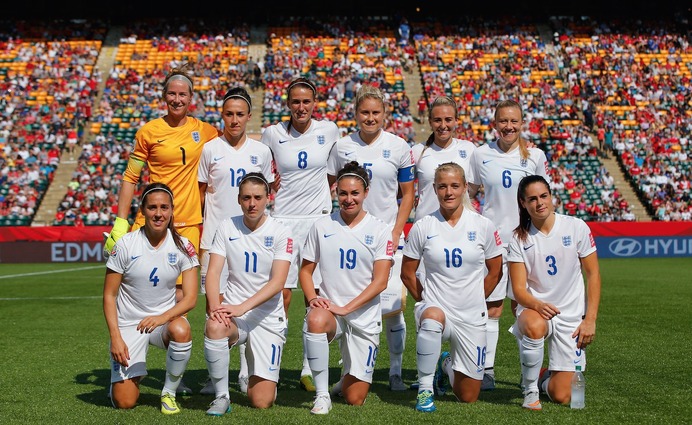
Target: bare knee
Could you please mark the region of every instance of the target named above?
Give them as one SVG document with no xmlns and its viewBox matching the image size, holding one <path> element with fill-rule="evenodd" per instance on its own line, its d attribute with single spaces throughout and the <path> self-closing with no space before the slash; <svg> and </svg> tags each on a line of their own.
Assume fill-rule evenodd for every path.
<svg viewBox="0 0 692 425">
<path fill-rule="evenodd" d="M 363 396 L 359 394 L 344 394 L 344 398 L 348 405 L 361 406 L 365 403 L 366 396 Z"/>
<path fill-rule="evenodd" d="M 168 327 L 168 331 L 170 336 L 170 341 L 181 342 L 187 342 L 191 341 L 191 328 L 188 321 L 182 317 L 178 317 L 169 323 Z"/>
</svg>

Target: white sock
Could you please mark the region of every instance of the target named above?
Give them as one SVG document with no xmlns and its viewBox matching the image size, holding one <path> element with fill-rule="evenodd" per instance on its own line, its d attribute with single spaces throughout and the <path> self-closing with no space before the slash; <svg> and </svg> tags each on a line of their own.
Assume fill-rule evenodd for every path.
<svg viewBox="0 0 692 425">
<path fill-rule="evenodd" d="M 303 361 L 301 373 L 301 377 L 306 375 L 311 376 L 312 376 L 312 374 L 310 366 L 307 357 L 307 350 L 305 346 L 305 344 L 303 344 Z M 307 313 L 307 309 L 306 307 L 306 311 Z"/>
<path fill-rule="evenodd" d="M 489 369 L 493 370 L 494 367 L 495 355 L 499 337 L 499 318 L 495 318 L 489 317 L 487 323 L 486 331 L 487 339 L 486 351 L 485 368 L 486 372 L 490 372 Z"/>
<path fill-rule="evenodd" d="M 205 336 L 204 343 L 204 353 L 210 378 L 214 387 L 216 397 L 224 395 L 229 396 L 228 385 L 228 375 L 230 359 L 228 341 L 228 337 L 217 339 L 210 339 Z"/>
<path fill-rule="evenodd" d="M 246 355 L 246 343 L 243 343 L 238 345 L 240 364 L 239 376 L 245 376 L 245 377 L 249 376 L 248 373 L 248 365 Z"/>
<path fill-rule="evenodd" d="M 525 389 L 525 393 L 532 392 L 538 392 L 538 382 L 540 371 L 544 355 L 544 338 L 534 339 L 523 336 L 520 346 L 520 356 L 522 376 L 522 383 Z"/>
<path fill-rule="evenodd" d="M 306 331 L 304 333 L 304 342 L 306 358 L 309 358 L 309 367 L 314 380 L 317 395 L 325 394 L 328 395 L 329 367 L 328 369 L 329 357 L 329 345 L 326 333 L 313 333 Z"/>
<path fill-rule="evenodd" d="M 421 324 L 417 337 L 416 350 L 416 357 L 418 373 L 419 387 L 419 391 L 426 390 L 433 390 L 433 385 L 434 375 L 441 349 L 442 335 L 443 325 L 439 322 L 432 319 L 424 319 Z"/>
<path fill-rule="evenodd" d="M 167 351 L 166 364 L 166 372 L 164 386 L 162 391 L 162 395 L 166 393 L 175 396 L 177 388 L 184 373 L 191 356 L 192 341 L 182 343 L 173 341 L 170 341 Z"/>
<path fill-rule="evenodd" d="M 402 370 L 403 354 L 405 349 L 406 331 L 406 327 L 403 312 L 398 313 L 400 314 L 385 318 L 386 331 L 386 338 L 388 343 L 390 358 L 390 367 L 389 374 L 390 376 L 397 375 L 402 376 Z"/>
</svg>

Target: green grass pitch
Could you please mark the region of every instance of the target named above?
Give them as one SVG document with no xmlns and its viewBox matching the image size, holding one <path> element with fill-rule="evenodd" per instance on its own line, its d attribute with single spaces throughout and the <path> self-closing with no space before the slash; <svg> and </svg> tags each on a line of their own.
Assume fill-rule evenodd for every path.
<svg viewBox="0 0 692 425">
<path fill-rule="evenodd" d="M 520 372 L 516 342 L 507 331 L 513 320 L 507 304 L 502 319 L 496 366 L 497 389 L 482 393 L 478 402 L 472 405 L 457 403 L 452 394 L 436 399 L 438 411 L 429 415 L 414 411 L 415 391 L 395 393 L 388 390 L 388 350 L 383 336 L 371 394 L 363 407 L 350 407 L 337 398 L 328 417 L 311 417 L 309 410 L 314 394 L 299 390 L 298 383 L 302 361 L 301 330 L 304 311 L 301 293 L 295 293 L 289 317 L 289 336 L 285 350 L 276 407 L 261 411 L 250 407 L 246 397 L 237 390 L 238 353 L 232 349 L 230 379 L 233 411 L 222 419 L 205 416 L 205 411 L 212 397 L 197 394 L 179 399 L 183 412 L 175 417 L 164 417 L 159 411 L 159 398 L 164 372 L 164 350 L 150 349 L 148 363 L 150 375 L 143 380 L 138 407 L 124 412 L 112 408 L 106 392 L 109 384 L 108 335 L 102 311 L 102 289 L 105 266 L 101 264 L 0 264 L 0 424 L 12 424 L 219 423 L 227 420 L 235 423 L 300 424 L 323 422 L 348 424 L 459 423 L 513 424 L 530 421 L 534 424 L 550 423 L 663 424 L 689 423 L 692 413 L 692 343 L 689 336 L 692 328 L 692 262 L 690 258 L 672 259 L 611 259 L 600 261 L 603 285 L 596 340 L 588 352 L 586 409 L 577 411 L 543 400 L 543 411 L 535 412 L 521 409 L 522 396 L 518 384 Z M 197 307 L 189 314 L 193 329 L 193 354 L 184 381 L 198 392 L 207 376 L 203 353 L 204 299 L 200 296 Z M 406 312 L 408 335 L 403 367 L 405 383 L 415 381 L 415 333 L 412 316 L 413 302 L 409 299 Z M 331 346 L 330 384 L 338 378 L 338 350 L 336 345 Z"/>
</svg>

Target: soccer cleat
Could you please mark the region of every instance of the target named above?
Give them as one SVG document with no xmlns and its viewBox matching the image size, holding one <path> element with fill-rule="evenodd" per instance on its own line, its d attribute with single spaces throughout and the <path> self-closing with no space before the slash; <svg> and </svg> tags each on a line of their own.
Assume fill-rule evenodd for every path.
<svg viewBox="0 0 692 425">
<path fill-rule="evenodd" d="M 321 415 L 325 415 L 329 413 L 332 407 L 332 403 L 329 395 L 324 394 L 320 395 L 316 395 L 314 403 L 311 410 L 311 414 Z"/>
<path fill-rule="evenodd" d="M 539 392 L 545 393 L 547 392 L 543 390 L 543 385 L 546 380 L 550 377 L 550 371 L 546 368 L 541 368 L 540 370 L 538 384 Z"/>
<path fill-rule="evenodd" d="M 406 391 L 408 388 L 403 381 L 401 376 L 397 374 L 398 375 L 391 375 L 389 378 L 389 386 L 391 391 Z"/>
<path fill-rule="evenodd" d="M 313 378 L 311 375 L 302 375 L 300 379 L 300 386 L 303 390 L 307 391 L 312 392 L 316 391 L 316 389 Z"/>
<path fill-rule="evenodd" d="M 187 396 L 192 395 L 193 391 L 187 386 L 181 378 L 181 379 L 178 386 L 176 390 L 176 395 Z"/>
<path fill-rule="evenodd" d="M 417 376 L 416 374 L 416 380 L 410 384 L 409 389 L 417 391 L 419 388 L 418 374 Z"/>
<path fill-rule="evenodd" d="M 203 387 L 200 391 L 200 394 L 205 395 L 215 395 L 215 390 L 214 386 L 210 377 L 208 377 Z"/>
<path fill-rule="evenodd" d="M 434 403 L 434 395 L 432 391 L 428 390 L 422 390 L 418 392 L 416 405 L 415 408 L 417 411 L 424 412 L 432 412 L 436 411 L 436 407 Z"/>
<path fill-rule="evenodd" d="M 449 352 L 445 351 L 441 353 L 441 354 L 438 360 L 433 382 L 433 389 L 435 394 L 440 396 L 445 395 L 447 389 L 449 378 L 443 366 L 446 361 L 450 358 Z"/>
<path fill-rule="evenodd" d="M 242 393 L 247 394 L 248 390 L 249 382 L 249 377 L 247 376 L 240 376 L 239 374 L 238 380 L 239 388 Z"/>
<path fill-rule="evenodd" d="M 531 410 L 542 410 L 542 406 L 539 397 L 539 393 L 535 391 L 527 392 L 524 397 L 524 401 L 522 405 L 523 408 Z"/>
<path fill-rule="evenodd" d="M 494 371 L 489 371 L 485 373 L 484 374 L 481 386 L 481 390 L 484 391 L 494 390 L 495 388 L 495 380 Z"/>
<path fill-rule="evenodd" d="M 181 411 L 176 402 L 175 397 L 169 394 L 165 394 L 161 396 L 161 413 L 168 415 L 178 414 Z"/>
<path fill-rule="evenodd" d="M 331 397 L 343 397 L 342 389 L 343 381 L 343 376 L 338 382 L 334 384 L 330 392 Z"/>
<path fill-rule="evenodd" d="M 206 412 L 207 415 L 216 416 L 222 416 L 227 413 L 230 413 L 232 409 L 231 408 L 230 400 L 227 395 L 223 395 L 218 397 L 211 403 L 209 408 Z"/>
</svg>

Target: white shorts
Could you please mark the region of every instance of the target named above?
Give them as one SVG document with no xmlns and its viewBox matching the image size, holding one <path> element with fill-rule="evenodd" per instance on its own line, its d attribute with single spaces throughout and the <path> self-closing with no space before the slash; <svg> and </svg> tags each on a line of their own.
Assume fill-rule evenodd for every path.
<svg viewBox="0 0 692 425">
<path fill-rule="evenodd" d="M 202 294 L 206 294 L 206 290 L 205 286 L 206 276 L 208 269 L 210 258 L 210 254 L 208 250 L 205 250 L 200 258 L 200 289 Z M 228 276 L 229 274 L 227 261 L 224 261 L 224 265 L 220 276 L 219 293 L 223 294 L 228 284 Z"/>
<path fill-rule="evenodd" d="M 163 338 L 164 333 L 168 331 L 168 323 L 158 327 L 152 333 L 141 333 L 137 329 L 137 325 L 120 327 L 120 331 L 124 342 L 127 345 L 130 357 L 128 367 L 124 367 L 119 363 L 115 361 L 111 358 L 111 383 L 115 383 L 134 378 L 147 375 L 146 360 L 149 344 L 162 349 L 167 349 L 164 343 Z"/>
<path fill-rule="evenodd" d="M 514 299 L 508 267 L 507 260 L 507 254 L 505 250 L 503 250 L 502 259 L 502 277 L 493 291 L 486 299 L 486 302 L 499 301 L 503 300 L 506 298 Z"/>
<path fill-rule="evenodd" d="M 450 357 L 452 360 L 452 369 L 461 373 L 473 379 L 482 380 L 485 366 L 485 359 L 487 340 L 486 323 L 475 325 L 466 323 L 456 320 L 452 320 L 449 314 L 440 306 L 431 303 L 417 302 L 414 308 L 414 315 L 417 331 L 420 327 L 420 319 L 423 313 L 427 308 L 436 307 L 442 310 L 445 314 L 445 326 L 442 336 L 442 341 L 450 341 Z"/>
<path fill-rule="evenodd" d="M 333 340 L 340 340 L 340 350 L 343 361 L 343 373 L 352 375 L 359 380 L 371 384 L 373 380 L 373 375 L 379 348 L 380 333 L 370 334 L 354 328 L 341 316 L 335 316 L 337 326 L 335 336 Z"/>
<path fill-rule="evenodd" d="M 290 229 L 294 240 L 293 249 L 293 255 L 289 272 L 284 288 L 289 289 L 294 289 L 298 288 L 299 275 L 299 271 L 302 260 L 302 249 L 307 239 L 307 236 L 315 221 L 324 216 L 319 214 L 319 216 L 303 217 L 299 218 L 273 217 L 278 221 L 285 225 Z M 322 280 L 318 263 L 313 275 L 314 288 L 319 288 Z"/>
<path fill-rule="evenodd" d="M 545 344 L 548 346 L 549 370 L 574 372 L 576 365 L 581 365 L 582 371 L 586 371 L 586 360 L 585 349 L 577 349 L 577 338 L 572 338 L 572 334 L 580 324 L 582 320 L 571 318 L 567 320 L 559 315 L 548 321 L 548 334 L 545 339 Z M 515 322 L 508 330 L 520 340 L 524 338 Z M 517 308 L 517 319 L 525 309 L 520 304 Z"/>
<path fill-rule="evenodd" d="M 388 317 L 399 313 L 405 310 L 406 303 L 407 291 L 401 279 L 401 269 L 403 258 L 403 249 L 399 248 L 395 253 L 388 281 L 387 286 L 380 294 L 380 300 L 382 313 L 383 317 Z"/>
<path fill-rule="evenodd" d="M 283 356 L 283 351 L 286 340 L 284 334 L 284 330 L 286 326 L 285 321 L 272 323 L 268 320 L 262 320 L 260 323 L 254 324 L 249 321 L 239 317 L 234 319 L 237 326 L 245 331 L 247 335 L 246 346 L 246 355 L 249 376 L 255 376 L 278 383 L 281 360 Z"/>
</svg>

